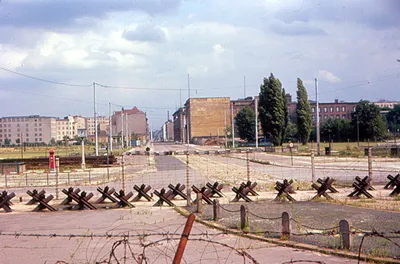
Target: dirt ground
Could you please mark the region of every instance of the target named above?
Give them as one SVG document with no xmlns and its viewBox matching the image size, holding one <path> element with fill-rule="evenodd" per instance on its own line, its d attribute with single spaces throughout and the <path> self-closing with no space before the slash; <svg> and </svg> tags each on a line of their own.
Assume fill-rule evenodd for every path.
<svg viewBox="0 0 400 264">
<path fill-rule="evenodd" d="M 365 232 L 369 232 L 373 230 L 383 234 L 387 237 L 397 237 L 391 240 L 400 245 L 400 212 L 380 211 L 343 205 L 320 202 L 294 202 L 292 203 L 284 202 L 260 201 L 253 203 L 246 203 L 249 212 L 249 232 L 270 237 L 280 237 L 281 233 L 281 218 L 282 212 L 288 212 L 291 218 L 291 240 L 324 247 L 336 249 L 340 247 L 340 242 L 338 232 L 339 221 L 343 219 L 348 220 L 354 233 L 352 236 L 352 251 L 358 252 L 361 240 Z M 383 257 L 400 258 L 400 248 L 385 238 L 373 236 L 375 237 L 366 237 L 362 246 L 362 252 L 372 256 Z M 240 206 L 244 203 L 233 203 L 229 204 L 221 204 L 221 218 L 218 222 L 223 225 L 230 228 L 236 229 L 240 227 Z M 213 210 L 211 205 L 207 205 L 203 214 L 198 216 L 204 219 L 212 219 Z"/>
</svg>

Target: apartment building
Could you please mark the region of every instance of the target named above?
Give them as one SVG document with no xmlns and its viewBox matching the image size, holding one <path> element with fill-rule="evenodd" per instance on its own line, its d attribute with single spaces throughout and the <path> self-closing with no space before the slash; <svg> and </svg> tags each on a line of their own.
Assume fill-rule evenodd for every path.
<svg viewBox="0 0 400 264">
<path fill-rule="evenodd" d="M 173 113 L 173 125 L 174 141 L 183 143 L 186 142 L 186 109 L 183 107 L 181 107 Z"/>
<path fill-rule="evenodd" d="M 4 117 L 0 118 L 0 145 L 12 144 L 31 143 L 42 143 L 49 144 L 53 138 L 55 141 L 57 137 L 57 118 L 53 117 L 47 117 L 36 115 L 29 116 L 20 116 Z"/>
<path fill-rule="evenodd" d="M 381 108 L 388 108 L 393 109 L 395 105 L 400 104 L 400 101 L 390 101 L 384 100 L 380 100 L 376 102 L 371 102 L 371 104 L 373 104 Z"/>
<path fill-rule="evenodd" d="M 108 135 L 110 130 L 109 125 L 109 117 L 107 116 L 97 116 L 97 122 L 98 128 L 97 126 L 98 131 L 98 135 Z M 95 135 L 95 122 L 94 117 L 89 117 L 91 118 L 87 118 L 87 135 Z"/>
<path fill-rule="evenodd" d="M 330 118 L 336 118 L 347 119 L 351 120 L 351 113 L 354 112 L 358 103 L 356 102 L 347 102 L 336 100 L 333 102 L 319 102 L 319 119 L 321 123 L 322 123 Z M 312 114 L 312 120 L 315 124 L 317 114 L 316 103 L 315 101 L 310 101 L 310 105 Z M 289 115 L 295 115 L 297 102 L 289 102 Z"/>
<path fill-rule="evenodd" d="M 112 120 L 112 129 L 113 137 L 117 137 L 121 135 L 121 131 L 124 130 L 124 136 L 128 135 L 129 140 L 131 139 L 131 135 L 134 134 L 137 139 L 141 140 L 141 142 L 145 142 L 148 138 L 149 132 L 148 124 L 146 114 L 140 110 L 136 107 L 130 109 L 124 109 L 121 111 L 117 111 L 113 113 Z"/>
<path fill-rule="evenodd" d="M 57 119 L 57 127 L 56 125 L 57 132 L 57 136 L 56 141 L 60 141 L 64 140 L 65 137 L 69 137 L 67 138 L 72 139 L 77 136 L 78 136 L 78 130 L 85 130 L 86 128 L 86 118 L 85 118 L 81 116 L 68 116 L 62 119 Z"/>
</svg>

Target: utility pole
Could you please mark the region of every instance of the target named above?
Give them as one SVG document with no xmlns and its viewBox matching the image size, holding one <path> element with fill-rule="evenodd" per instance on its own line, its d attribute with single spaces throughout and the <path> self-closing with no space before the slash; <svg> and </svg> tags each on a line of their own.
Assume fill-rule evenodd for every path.
<svg viewBox="0 0 400 264">
<path fill-rule="evenodd" d="M 256 152 L 258 148 L 258 103 L 257 96 L 255 96 L 255 132 L 256 148 Z"/>
<path fill-rule="evenodd" d="M 232 122 L 232 148 L 235 148 L 235 135 L 234 130 L 235 132 L 234 121 L 234 117 L 233 108 L 233 104 L 231 108 Z"/>
<path fill-rule="evenodd" d="M 186 109 L 186 116 L 187 120 L 186 124 L 187 128 L 187 147 L 189 150 L 190 138 L 190 133 L 189 131 L 190 127 L 190 123 L 189 121 L 190 119 L 188 111 L 187 110 L 189 109 Z M 188 107 L 190 104 L 190 76 L 188 73 Z"/>
<path fill-rule="evenodd" d="M 99 153 L 98 150 L 98 133 L 97 122 L 96 99 L 96 84 L 97 83 L 93 82 L 93 87 L 94 105 L 94 117 L 95 135 L 95 153 L 97 157 Z"/>
<path fill-rule="evenodd" d="M 360 144 L 359 133 L 359 117 L 358 112 L 356 116 L 357 120 L 356 119 L 357 123 L 357 143 L 358 149 Z"/>
<path fill-rule="evenodd" d="M 125 128 L 126 134 L 126 146 L 128 149 L 129 145 L 129 133 L 128 118 L 128 113 L 129 112 L 125 113 L 125 126 L 126 130 Z"/>
<path fill-rule="evenodd" d="M 224 112 L 224 125 L 225 139 L 225 150 L 227 147 L 227 130 L 226 115 L 226 109 Z"/>
<path fill-rule="evenodd" d="M 112 154 L 113 146 L 112 128 L 112 122 L 111 107 L 111 103 L 109 103 L 109 149 Z"/>
<path fill-rule="evenodd" d="M 122 108 L 121 113 L 121 147 L 123 153 L 124 145 L 124 108 Z"/>
<path fill-rule="evenodd" d="M 244 76 L 244 100 L 246 97 L 246 76 Z"/>
<path fill-rule="evenodd" d="M 319 109 L 318 92 L 318 80 L 319 79 L 315 78 L 315 83 L 316 101 L 316 125 L 317 143 L 317 155 L 320 155 L 320 132 L 319 115 Z"/>
</svg>

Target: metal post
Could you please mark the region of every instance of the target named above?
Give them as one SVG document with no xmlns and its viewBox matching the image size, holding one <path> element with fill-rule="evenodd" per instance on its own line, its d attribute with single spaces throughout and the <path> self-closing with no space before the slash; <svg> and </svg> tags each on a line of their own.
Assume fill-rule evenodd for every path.
<svg viewBox="0 0 400 264">
<path fill-rule="evenodd" d="M 59 158 L 56 158 L 56 200 L 60 199 L 59 198 L 59 167 L 60 165 Z"/>
<path fill-rule="evenodd" d="M 202 213 L 203 209 L 202 193 L 197 193 L 197 197 L 196 200 L 197 204 L 197 208 L 196 212 L 198 213 Z"/>
<path fill-rule="evenodd" d="M 189 107 L 190 105 L 190 95 L 191 97 L 190 90 L 190 76 L 188 73 L 188 107 L 186 109 L 186 114 L 187 120 L 186 124 L 187 130 L 187 145 L 189 149 L 190 139 L 190 122 L 189 111 L 187 111 L 191 108 Z"/>
<path fill-rule="evenodd" d="M 243 230 L 248 227 L 249 227 L 248 216 L 247 217 L 248 209 L 247 205 L 241 205 L 240 210 L 240 216 L 241 230 Z"/>
<path fill-rule="evenodd" d="M 122 189 L 125 193 L 125 176 L 124 161 L 124 156 L 122 153 L 122 160 L 121 164 L 122 168 Z"/>
<path fill-rule="evenodd" d="M 249 155 L 249 151 L 246 151 L 246 155 L 247 171 L 247 181 L 250 181 L 250 168 Z"/>
<path fill-rule="evenodd" d="M 173 262 L 173 264 L 180 264 L 182 259 L 183 255 L 189 236 L 191 230 L 195 219 L 195 215 L 193 213 L 188 216 L 186 224 L 179 243 Z"/>
<path fill-rule="evenodd" d="M 5 187 L 7 188 L 8 187 L 7 184 L 7 174 L 4 174 L 5 180 Z"/>
<path fill-rule="evenodd" d="M 311 162 L 312 178 L 312 183 L 315 183 L 315 163 L 314 159 L 315 155 L 314 156 L 314 152 L 312 149 L 311 156 Z"/>
<path fill-rule="evenodd" d="M 121 113 L 121 150 L 123 153 L 124 145 L 124 108 L 122 108 Z"/>
<path fill-rule="evenodd" d="M 316 125 L 317 143 L 317 155 L 321 155 L 320 150 L 320 134 L 319 113 L 319 109 L 318 92 L 318 80 L 319 79 L 315 78 L 315 84 L 316 102 Z"/>
<path fill-rule="evenodd" d="M 357 124 L 357 146 L 359 149 L 360 144 L 359 133 L 359 119 L 358 112 L 356 116 L 357 118 L 357 122 L 356 120 Z"/>
<path fill-rule="evenodd" d="M 232 117 L 232 149 L 236 148 L 235 147 L 235 132 L 234 134 L 235 130 L 234 121 L 233 104 L 232 107 L 231 113 Z"/>
<path fill-rule="evenodd" d="M 190 176 L 189 159 L 189 154 L 187 151 L 186 158 L 186 182 L 187 206 L 190 206 L 191 204 L 191 197 L 190 180 Z"/>
<path fill-rule="evenodd" d="M 96 91 L 95 82 L 93 82 L 93 87 L 94 103 L 94 118 L 95 134 L 95 153 L 97 157 L 98 155 L 98 134 L 97 121 L 96 104 Z"/>
<path fill-rule="evenodd" d="M 256 151 L 258 148 L 258 106 L 257 97 L 255 97 L 255 135 L 256 147 Z"/>
<path fill-rule="evenodd" d="M 113 146 L 112 128 L 112 122 L 111 107 L 111 103 L 109 103 L 109 149 L 112 154 Z"/>
<path fill-rule="evenodd" d="M 368 174 L 370 182 L 371 187 L 372 185 L 373 176 L 372 171 L 372 149 L 370 146 L 368 149 Z"/>
<path fill-rule="evenodd" d="M 226 111 L 224 111 L 224 125 L 225 139 L 225 151 L 227 148 L 227 132 L 226 117 Z"/>
<path fill-rule="evenodd" d="M 220 211 L 219 200 L 215 199 L 213 201 L 213 219 L 214 221 L 218 221 L 220 217 Z"/>
<path fill-rule="evenodd" d="M 129 134 L 128 119 L 128 113 L 126 113 L 125 116 L 125 128 L 126 134 L 125 132 L 126 136 L 126 146 L 128 149 L 129 145 Z"/>
<path fill-rule="evenodd" d="M 81 147 L 82 157 L 82 162 L 81 166 L 82 170 L 85 170 L 86 169 L 85 158 L 85 148 L 84 139 L 82 139 Z"/>
</svg>

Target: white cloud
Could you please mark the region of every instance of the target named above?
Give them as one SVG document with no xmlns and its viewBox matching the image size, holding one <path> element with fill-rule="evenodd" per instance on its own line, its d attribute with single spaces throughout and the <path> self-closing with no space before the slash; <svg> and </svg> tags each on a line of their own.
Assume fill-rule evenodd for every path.
<svg viewBox="0 0 400 264">
<path fill-rule="evenodd" d="M 319 70 L 318 73 L 318 78 L 332 83 L 336 83 L 341 81 L 341 79 L 340 78 L 336 76 L 332 73 L 326 70 Z"/>
</svg>

